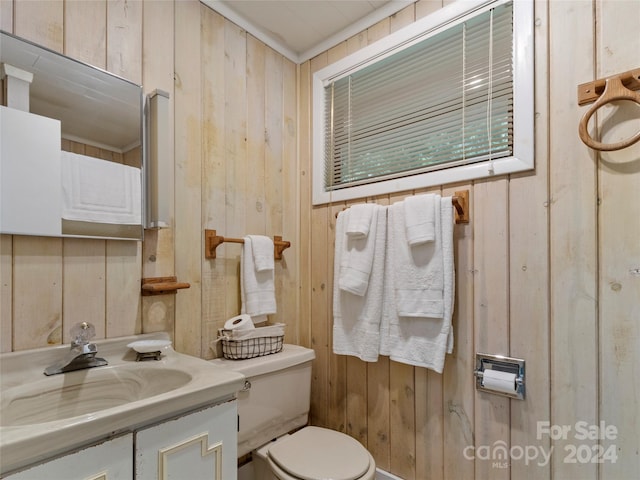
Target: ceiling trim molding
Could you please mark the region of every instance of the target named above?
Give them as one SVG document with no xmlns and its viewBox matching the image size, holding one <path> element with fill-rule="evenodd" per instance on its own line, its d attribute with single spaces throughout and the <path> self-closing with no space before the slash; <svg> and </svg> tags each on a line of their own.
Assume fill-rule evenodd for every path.
<svg viewBox="0 0 640 480">
<path fill-rule="evenodd" d="M 300 64 L 327 50 L 359 33 L 380 21 L 398 12 L 417 0 L 393 0 L 345 29 L 331 36 L 313 48 L 299 54 L 286 46 L 273 36 L 240 15 L 221 1 L 215 0 L 199 0 L 204 4 L 240 27 L 294 63 Z"/>
<path fill-rule="evenodd" d="M 391 0 L 391 1 L 343 30 L 331 36 L 316 46 L 300 54 L 298 63 L 302 63 L 326 51 L 340 43 L 347 40 L 379 22 L 393 15 L 408 6 L 416 2 L 418 0 Z"/>
<path fill-rule="evenodd" d="M 298 54 L 287 47 L 270 35 L 246 19 L 230 8 L 223 2 L 215 0 L 199 0 L 204 4 L 245 30 L 249 33 L 293 62 L 298 63 Z"/>
</svg>

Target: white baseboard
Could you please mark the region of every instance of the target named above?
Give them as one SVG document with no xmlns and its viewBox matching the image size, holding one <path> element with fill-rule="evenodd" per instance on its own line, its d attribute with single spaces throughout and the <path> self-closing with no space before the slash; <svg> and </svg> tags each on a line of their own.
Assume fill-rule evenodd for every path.
<svg viewBox="0 0 640 480">
<path fill-rule="evenodd" d="M 389 473 L 377 468 L 376 471 L 376 480 L 403 480 L 402 478 Z"/>
</svg>

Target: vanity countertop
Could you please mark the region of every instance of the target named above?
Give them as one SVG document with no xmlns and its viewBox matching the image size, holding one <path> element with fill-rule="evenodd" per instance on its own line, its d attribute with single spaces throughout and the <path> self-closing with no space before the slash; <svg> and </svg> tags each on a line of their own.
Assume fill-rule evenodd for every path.
<svg viewBox="0 0 640 480">
<path fill-rule="evenodd" d="M 169 346 L 162 348 L 160 360 L 136 361 L 136 352 L 127 346 L 134 341 L 147 340 L 169 340 L 167 333 L 156 333 L 96 341 L 98 356 L 106 359 L 109 365 L 48 376 L 44 376 L 44 368 L 62 359 L 69 350 L 69 345 L 0 354 L 0 473 L 8 472 L 82 446 L 87 445 L 210 405 L 232 400 L 244 384 L 245 377 L 239 373 L 216 366 L 210 362 L 177 352 Z"/>
</svg>

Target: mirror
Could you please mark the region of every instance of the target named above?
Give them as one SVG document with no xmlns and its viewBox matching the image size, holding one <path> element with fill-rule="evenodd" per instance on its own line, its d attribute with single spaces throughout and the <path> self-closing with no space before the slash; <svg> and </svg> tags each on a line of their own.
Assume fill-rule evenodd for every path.
<svg viewBox="0 0 640 480">
<path fill-rule="evenodd" d="M 143 106 L 142 87 L 105 71 L 77 61 L 4 32 L 0 32 L 0 62 L 33 74 L 28 96 L 29 112 L 20 112 L 3 105 L 0 120 L 2 130 L 2 157 L 0 161 L 0 178 L 2 185 L 0 233 L 59 236 L 142 239 L 142 226 Z M 52 158 L 42 169 L 25 154 L 25 146 L 34 143 L 43 146 L 46 138 L 57 136 L 48 131 L 50 125 L 52 132 L 59 131 L 57 151 L 62 160 Z M 97 214 L 85 217 L 75 214 L 76 206 L 69 207 L 70 190 L 76 193 L 83 189 L 92 191 L 93 197 L 101 197 L 98 203 L 88 208 Z M 11 128 L 18 129 L 16 117 L 27 122 L 16 135 L 27 135 L 14 150 L 10 150 L 8 137 L 13 137 Z M 2 104 L 6 106 L 9 95 L 6 76 Z M 31 191 L 39 197 L 36 201 L 25 198 L 24 191 Z M 21 218 L 17 227 L 10 221 L 12 216 Z M 73 179 L 75 190 L 71 189 L 64 179 Z M 36 151 L 35 162 L 41 161 L 44 156 Z M 59 218 L 55 218 L 58 203 L 61 211 Z M 68 157 L 72 157 L 73 167 L 68 167 Z M 38 210 L 47 210 L 46 219 Z"/>
</svg>

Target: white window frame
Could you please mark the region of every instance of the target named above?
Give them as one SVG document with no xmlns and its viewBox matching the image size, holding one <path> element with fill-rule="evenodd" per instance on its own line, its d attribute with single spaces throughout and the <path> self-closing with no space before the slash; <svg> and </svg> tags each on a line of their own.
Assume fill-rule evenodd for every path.
<svg viewBox="0 0 640 480">
<path fill-rule="evenodd" d="M 529 170 L 534 169 L 534 79 L 533 2 L 529 0 L 513 0 L 514 30 L 513 61 L 514 93 L 514 135 L 513 156 L 490 160 L 361 185 L 326 191 L 324 185 L 325 155 L 325 85 L 403 49 L 463 22 L 472 14 L 480 14 L 510 0 L 479 0 L 463 1 L 459 0 L 356 52 L 314 73 L 313 78 L 313 155 L 312 204 L 317 205 L 422 188 Z"/>
</svg>

